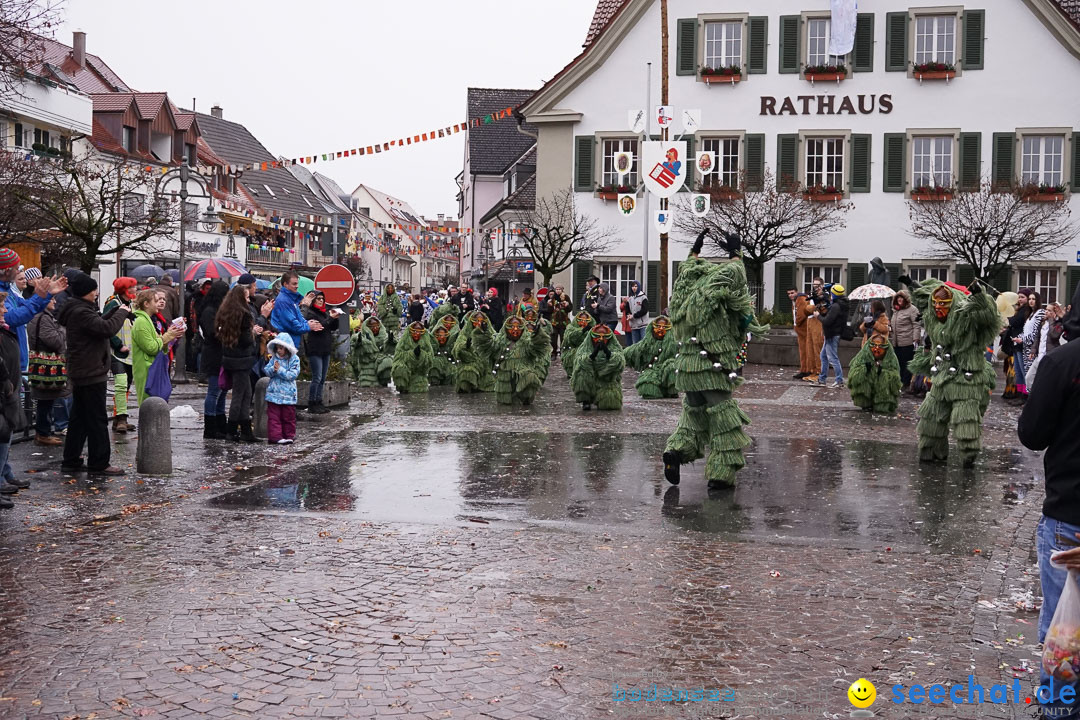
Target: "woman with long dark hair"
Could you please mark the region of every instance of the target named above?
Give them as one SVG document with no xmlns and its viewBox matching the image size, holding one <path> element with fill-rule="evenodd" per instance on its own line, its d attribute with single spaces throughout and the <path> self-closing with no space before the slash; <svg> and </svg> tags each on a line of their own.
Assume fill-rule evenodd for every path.
<svg viewBox="0 0 1080 720">
<path fill-rule="evenodd" d="M 211 284 L 206 294 L 201 297 L 197 305 L 197 322 L 202 341 L 202 349 L 200 353 L 200 371 L 207 377 L 207 392 L 204 404 L 204 439 L 225 439 L 227 427 L 225 404 L 227 391 L 219 386 L 219 376 L 222 358 L 222 347 L 216 336 L 216 315 L 229 290 L 228 286 L 224 281 L 215 280 Z"/>
<path fill-rule="evenodd" d="M 222 367 L 229 377 L 232 391 L 232 401 L 230 406 L 227 431 L 228 439 L 234 441 L 255 442 L 250 415 L 252 395 L 252 387 L 248 376 L 253 365 L 256 353 L 253 319 L 249 307 L 246 287 L 237 285 L 227 295 L 216 315 L 216 336 L 222 347 Z"/>
<path fill-rule="evenodd" d="M 1028 297 L 1028 314 L 1023 326 L 1022 345 L 1022 358 L 1025 377 L 1025 384 L 1017 389 L 1025 400 L 1028 394 L 1026 376 L 1031 367 L 1036 355 L 1043 322 L 1045 318 L 1045 311 L 1042 306 L 1041 297 L 1038 292 L 1029 292 Z"/>
</svg>

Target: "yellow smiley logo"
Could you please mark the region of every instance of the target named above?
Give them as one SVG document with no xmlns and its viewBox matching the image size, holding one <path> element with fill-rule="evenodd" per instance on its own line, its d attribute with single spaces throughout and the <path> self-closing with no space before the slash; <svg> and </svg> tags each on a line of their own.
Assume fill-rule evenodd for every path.
<svg viewBox="0 0 1080 720">
<path fill-rule="evenodd" d="M 848 696 L 849 700 L 854 707 L 862 709 L 870 707 L 874 702 L 876 698 L 876 689 L 874 685 L 864 678 L 860 678 L 851 685 L 848 690 Z"/>
</svg>

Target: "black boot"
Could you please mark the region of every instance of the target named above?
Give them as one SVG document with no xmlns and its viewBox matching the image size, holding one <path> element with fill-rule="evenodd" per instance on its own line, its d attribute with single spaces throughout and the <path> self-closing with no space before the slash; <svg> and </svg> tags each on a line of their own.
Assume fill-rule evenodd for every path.
<svg viewBox="0 0 1080 720">
<path fill-rule="evenodd" d="M 234 442 L 240 442 L 241 439 L 240 434 L 240 422 L 227 422 L 227 440 Z"/>
<path fill-rule="evenodd" d="M 670 484 L 674 485 L 678 485 L 680 481 L 680 459 L 677 453 L 670 451 L 663 452 L 664 471 L 665 477 Z"/>
<path fill-rule="evenodd" d="M 250 419 L 239 423 L 241 441 L 245 443 L 255 443 L 257 440 L 252 431 L 252 425 Z"/>
<path fill-rule="evenodd" d="M 206 415 L 204 418 L 204 432 L 203 436 L 204 440 L 216 439 L 217 435 L 217 423 L 216 416 Z"/>
<path fill-rule="evenodd" d="M 228 430 L 227 416 L 223 415 L 214 416 L 215 424 L 214 439 L 223 440 L 227 438 Z"/>
</svg>

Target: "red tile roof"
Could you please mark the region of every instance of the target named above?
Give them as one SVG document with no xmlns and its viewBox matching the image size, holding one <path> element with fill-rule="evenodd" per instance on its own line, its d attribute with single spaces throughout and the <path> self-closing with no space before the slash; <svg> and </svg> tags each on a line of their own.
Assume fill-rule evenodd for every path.
<svg viewBox="0 0 1080 720">
<path fill-rule="evenodd" d="M 132 103 L 133 99 L 131 93 L 102 93 L 102 94 L 92 94 L 93 106 L 93 112 L 126 112 Z"/>
<path fill-rule="evenodd" d="M 85 59 L 85 67 L 79 67 L 73 57 L 71 47 L 50 38 L 42 37 L 43 49 L 42 65 L 30 69 L 34 74 L 42 76 L 56 76 L 58 80 L 71 83 L 86 94 L 116 92 L 130 92 L 131 88 L 99 57 L 88 53 Z"/>
<path fill-rule="evenodd" d="M 154 93 L 136 93 L 134 98 L 142 118 L 151 119 L 156 117 L 161 109 L 167 98 L 166 93 L 160 92 Z"/>
<path fill-rule="evenodd" d="M 627 4 L 630 0 L 599 0 L 585 41 L 582 46 L 588 47 L 606 28 L 610 22 L 622 7 Z"/>
<path fill-rule="evenodd" d="M 92 132 L 91 141 L 95 148 L 102 152 L 121 156 L 141 162 L 160 164 L 160 162 L 148 154 L 140 152 L 128 152 L 123 147 L 105 128 L 95 117 L 92 124 Z"/>
<path fill-rule="evenodd" d="M 175 106 L 173 106 L 177 129 L 181 131 L 186 131 L 191 128 L 195 121 L 195 113 L 181 113 L 176 111 Z"/>
</svg>

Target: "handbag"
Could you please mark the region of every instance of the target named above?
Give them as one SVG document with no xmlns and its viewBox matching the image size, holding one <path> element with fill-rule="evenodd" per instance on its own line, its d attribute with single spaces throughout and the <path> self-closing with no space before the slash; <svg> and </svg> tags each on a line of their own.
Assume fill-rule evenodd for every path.
<svg viewBox="0 0 1080 720">
<path fill-rule="evenodd" d="M 168 354 L 158 353 L 148 370 L 145 388 L 147 396 L 159 397 L 167 402 L 171 398 L 172 386 L 169 376 Z"/>
<path fill-rule="evenodd" d="M 219 369 L 218 378 L 219 390 L 228 390 L 232 388 L 232 383 L 230 374 L 226 372 L 224 366 Z"/>
<path fill-rule="evenodd" d="M 28 351 L 28 380 L 31 388 L 38 390 L 59 390 L 67 386 L 66 363 L 64 355 L 47 351 L 32 350 Z M 38 319 L 35 335 L 34 346 L 37 346 L 40 323 Z"/>
</svg>

